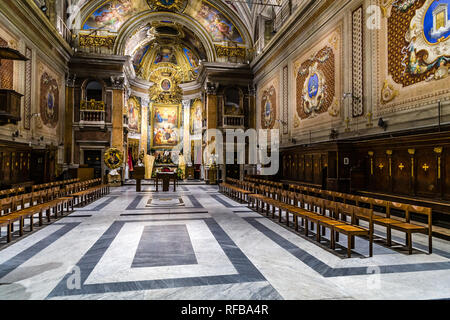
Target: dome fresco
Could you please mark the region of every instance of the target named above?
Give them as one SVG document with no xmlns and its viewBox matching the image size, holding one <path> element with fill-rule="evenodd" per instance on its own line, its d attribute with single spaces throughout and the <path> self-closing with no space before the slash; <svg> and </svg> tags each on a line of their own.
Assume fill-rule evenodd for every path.
<svg viewBox="0 0 450 320">
<path fill-rule="evenodd" d="M 168 21 L 161 21 L 150 24 L 143 27 L 139 30 L 129 39 L 126 50 L 132 58 L 132 63 L 137 76 L 148 81 L 152 69 L 156 67 L 161 63 L 168 63 L 181 68 L 184 74 L 183 81 L 191 81 L 195 79 L 198 73 L 199 61 L 206 58 L 205 50 L 200 40 L 190 31 L 186 28 Z"/>
<path fill-rule="evenodd" d="M 138 77 L 149 81 L 152 70 L 162 64 L 166 65 L 168 64 L 180 67 L 184 75 L 182 80 L 185 82 L 195 80 L 198 74 L 199 60 L 198 56 L 189 48 L 182 44 L 183 43 L 167 45 L 156 42 L 153 42 L 136 50 L 136 53 L 133 58 L 133 64 L 137 77 Z"/>
</svg>

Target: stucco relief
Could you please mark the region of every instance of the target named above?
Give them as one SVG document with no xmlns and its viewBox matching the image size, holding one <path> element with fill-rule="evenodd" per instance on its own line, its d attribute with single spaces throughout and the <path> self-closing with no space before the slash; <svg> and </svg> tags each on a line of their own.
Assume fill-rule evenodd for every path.
<svg viewBox="0 0 450 320">
<path fill-rule="evenodd" d="M 263 84 L 261 88 L 258 92 L 258 102 L 260 109 L 260 127 L 263 129 L 275 129 L 279 128 L 279 124 L 276 122 L 279 118 L 279 105 L 278 101 L 279 95 L 279 75 L 277 71 L 277 74 L 268 80 Z"/>
<path fill-rule="evenodd" d="M 299 57 L 294 60 L 295 98 L 294 128 L 299 128 L 303 126 L 311 126 L 319 121 L 332 119 L 340 114 L 341 102 L 340 95 L 342 83 L 341 79 L 342 73 L 341 27 L 339 26 L 313 44 L 308 51 L 302 53 Z"/>
<path fill-rule="evenodd" d="M 439 94 L 441 100 L 450 99 L 450 17 L 450 0 L 416 0 L 414 1 L 396 1 L 388 3 L 385 7 L 385 15 L 382 21 L 381 28 L 377 34 L 375 46 L 380 50 L 373 53 L 378 55 L 377 86 L 377 114 L 381 115 L 415 108 L 423 105 L 425 101 L 433 102 Z"/>
</svg>

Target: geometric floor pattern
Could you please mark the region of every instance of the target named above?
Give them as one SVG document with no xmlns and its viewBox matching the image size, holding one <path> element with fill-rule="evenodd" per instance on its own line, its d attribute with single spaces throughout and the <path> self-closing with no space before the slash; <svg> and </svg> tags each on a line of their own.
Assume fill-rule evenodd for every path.
<svg viewBox="0 0 450 320">
<path fill-rule="evenodd" d="M 26 236 L 0 251 L 0 299 L 197 299 L 270 300 L 293 299 L 297 300 L 316 299 L 450 299 L 450 242 L 433 238 L 433 254 L 427 254 L 427 238 L 423 235 L 413 235 L 414 252 L 409 256 L 404 247 L 404 237 L 402 233 L 393 232 L 393 240 L 398 244 L 388 249 L 381 240 L 374 243 L 374 256 L 369 258 L 367 240 L 357 237 L 351 258 L 347 258 L 344 247 L 331 252 L 325 240 L 320 244 L 277 223 L 220 194 L 216 186 L 198 185 L 184 185 L 175 192 L 156 193 L 151 186 L 143 186 L 142 192 L 136 193 L 134 185 L 112 189 L 111 194 L 57 221 Z M 345 247 L 347 239 L 342 235 L 339 242 Z M 377 236 L 384 237 L 383 229 L 376 229 Z"/>
</svg>

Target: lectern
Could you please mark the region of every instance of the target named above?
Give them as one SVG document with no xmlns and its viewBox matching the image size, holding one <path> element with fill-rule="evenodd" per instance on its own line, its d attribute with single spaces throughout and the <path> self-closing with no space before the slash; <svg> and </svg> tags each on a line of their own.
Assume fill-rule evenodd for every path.
<svg viewBox="0 0 450 320">
<path fill-rule="evenodd" d="M 156 192 L 158 192 L 159 180 L 161 179 L 163 182 L 163 190 L 164 192 L 168 192 L 169 190 L 170 180 L 173 180 L 174 182 L 174 193 L 176 190 L 177 173 L 175 172 L 158 172 L 156 176 Z"/>
<path fill-rule="evenodd" d="M 145 177 L 145 167 L 140 167 L 138 166 L 134 168 L 134 169 L 131 173 L 132 178 L 136 180 L 136 192 L 141 192 L 141 182 Z"/>
</svg>

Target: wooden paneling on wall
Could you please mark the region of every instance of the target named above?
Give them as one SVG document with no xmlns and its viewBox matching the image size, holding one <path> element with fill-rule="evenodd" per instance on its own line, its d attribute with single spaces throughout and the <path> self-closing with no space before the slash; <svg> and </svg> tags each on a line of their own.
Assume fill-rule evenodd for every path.
<svg viewBox="0 0 450 320">
<path fill-rule="evenodd" d="M 30 171 L 31 149 L 26 147 L 12 147 L 4 145 L 0 145 L 0 188 L 5 187 L 25 181 L 29 181 Z"/>
<path fill-rule="evenodd" d="M 344 143 L 329 143 L 306 146 L 301 146 L 282 150 L 280 180 L 287 180 L 307 184 L 312 184 L 343 192 L 352 191 L 366 191 L 405 196 L 415 196 L 427 198 L 450 200 L 450 131 L 438 133 L 431 133 Z"/>
<path fill-rule="evenodd" d="M 328 143 L 305 147 L 298 147 L 286 149 L 281 152 L 282 169 L 280 174 L 281 180 L 286 180 L 306 184 L 315 185 L 318 187 L 325 187 L 332 190 L 346 191 L 349 187 L 349 163 L 344 162 L 344 157 L 348 157 L 349 153 L 347 144 Z"/>
<path fill-rule="evenodd" d="M 405 137 L 399 137 L 354 143 L 355 155 L 364 160 L 363 166 L 354 169 L 363 171 L 364 180 L 359 180 L 352 174 L 352 191 L 360 190 L 402 195 L 441 199 L 450 199 L 450 132 L 427 134 Z"/>
</svg>

